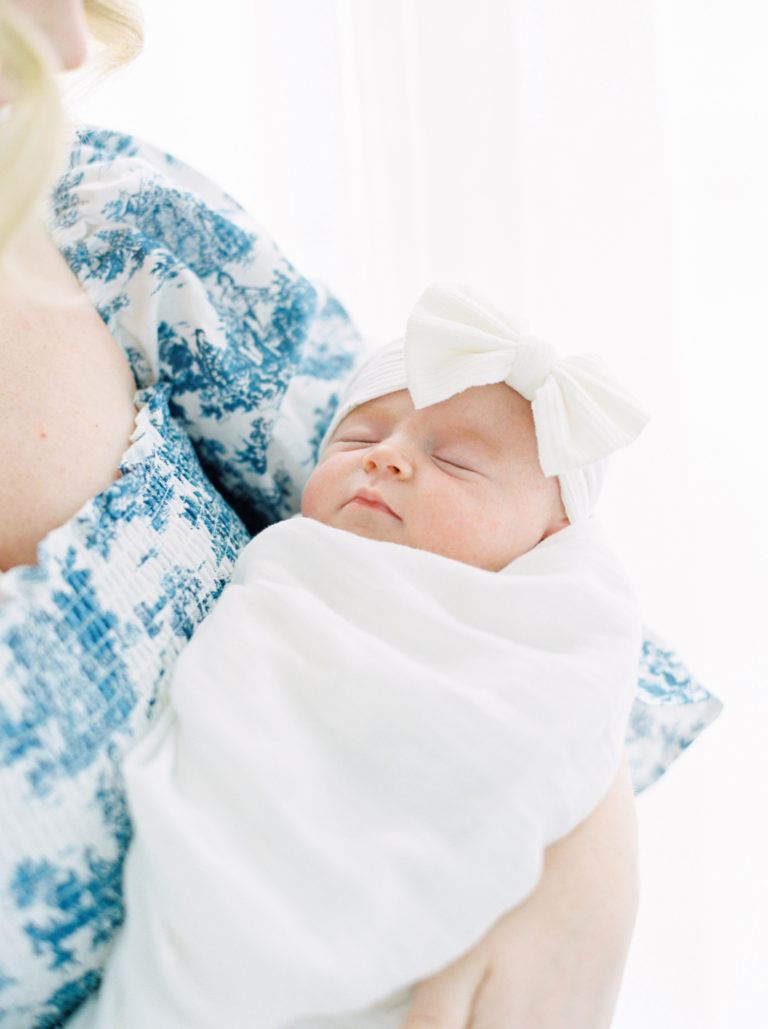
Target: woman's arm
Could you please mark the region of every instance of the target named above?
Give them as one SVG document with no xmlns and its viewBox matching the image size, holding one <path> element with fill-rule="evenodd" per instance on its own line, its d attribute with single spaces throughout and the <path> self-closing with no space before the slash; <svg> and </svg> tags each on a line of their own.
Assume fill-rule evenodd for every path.
<svg viewBox="0 0 768 1029">
<path fill-rule="evenodd" d="M 520 905 L 503 917 L 471 952 L 417 987 L 403 1029 L 492 1029 L 607 1029 L 611 1023 L 637 910 L 637 830 L 629 771 L 625 759 L 610 790 L 593 814 L 566 837 L 547 849 L 543 875 L 535 891 Z"/>
</svg>

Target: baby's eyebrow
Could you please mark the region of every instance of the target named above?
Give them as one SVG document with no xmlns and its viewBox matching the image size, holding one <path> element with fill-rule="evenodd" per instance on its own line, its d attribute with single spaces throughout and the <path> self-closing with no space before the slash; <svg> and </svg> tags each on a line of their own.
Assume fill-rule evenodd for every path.
<svg viewBox="0 0 768 1029">
<path fill-rule="evenodd" d="M 492 453 L 498 453 L 501 448 L 493 438 L 486 428 L 472 426 L 452 425 L 449 431 L 442 433 L 435 433 L 436 444 L 442 446 L 449 446 L 454 445 L 467 446 L 488 451 Z"/>
<path fill-rule="evenodd" d="M 369 417 L 355 418 L 353 411 L 337 426 L 329 442 L 331 443 L 351 438 L 367 437 L 380 438 L 385 431 L 379 420 Z"/>
<path fill-rule="evenodd" d="M 372 417 L 356 417 L 353 411 L 351 414 L 347 416 L 340 422 L 335 431 L 334 436 L 338 435 L 341 432 L 347 432 L 351 430 L 363 429 L 369 431 L 376 431 L 379 427 L 379 420 Z"/>
</svg>

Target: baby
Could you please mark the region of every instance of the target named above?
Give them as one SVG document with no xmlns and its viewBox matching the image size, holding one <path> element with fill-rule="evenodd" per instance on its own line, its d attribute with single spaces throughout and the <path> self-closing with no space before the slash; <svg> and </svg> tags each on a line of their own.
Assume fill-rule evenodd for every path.
<svg viewBox="0 0 768 1029">
<path fill-rule="evenodd" d="M 604 457 L 639 433 L 645 418 L 592 360 L 563 359 L 463 290 L 437 285 L 421 297 L 404 338 L 375 353 L 350 382 L 303 495 L 302 516 L 268 529 L 244 549 L 232 582 L 177 664 L 169 710 L 125 763 L 135 834 L 125 871 L 127 917 L 98 997 L 72 1023 L 81 1027 L 178 1029 L 397 1029 L 411 985 L 467 950 L 503 912 L 523 900 L 538 881 L 544 849 L 579 824 L 597 805 L 616 774 L 635 683 L 641 629 L 632 592 L 591 517 Z"/>
</svg>

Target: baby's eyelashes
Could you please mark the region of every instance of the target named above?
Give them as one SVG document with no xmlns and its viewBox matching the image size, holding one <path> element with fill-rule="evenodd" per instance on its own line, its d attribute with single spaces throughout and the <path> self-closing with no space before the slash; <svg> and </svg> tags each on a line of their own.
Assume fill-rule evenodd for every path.
<svg viewBox="0 0 768 1029">
<path fill-rule="evenodd" d="M 331 445 L 337 444 L 350 449 L 357 447 L 365 447 L 378 444 L 381 440 L 374 438 L 348 437 L 342 437 L 333 440 Z"/>
<path fill-rule="evenodd" d="M 432 460 L 445 470 L 474 474 L 483 474 L 480 468 L 473 462 L 469 459 L 459 456 L 444 456 L 432 453 Z"/>
</svg>

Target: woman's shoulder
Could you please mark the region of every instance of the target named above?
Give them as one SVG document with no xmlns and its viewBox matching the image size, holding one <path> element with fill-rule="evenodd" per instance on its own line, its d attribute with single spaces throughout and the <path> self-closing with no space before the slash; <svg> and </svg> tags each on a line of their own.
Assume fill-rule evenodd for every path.
<svg viewBox="0 0 768 1029">
<path fill-rule="evenodd" d="M 199 274 L 229 264 L 250 260 L 259 228 L 253 218 L 212 180 L 156 146 L 130 135 L 93 127 L 82 127 L 75 132 L 64 169 L 51 190 L 48 216 L 49 226 L 60 249 L 73 251 L 80 242 L 98 233 L 108 245 L 113 260 L 121 254 L 120 233 L 138 233 L 147 249 L 162 249 L 185 258 Z M 127 260 L 137 260 L 138 254 L 124 255 Z M 136 247 L 135 237 L 130 246 Z"/>
<path fill-rule="evenodd" d="M 75 134 L 66 168 L 51 192 L 52 237 L 128 359 L 140 388 L 162 380 L 171 386 L 174 414 L 184 423 L 212 480 L 238 508 L 253 529 L 292 513 L 333 407 L 336 391 L 348 373 L 359 347 L 359 338 L 344 308 L 321 286 L 302 276 L 261 225 L 214 182 L 156 147 L 124 134 L 86 127 Z"/>
<path fill-rule="evenodd" d="M 134 135 L 93 126 L 82 125 L 74 130 L 67 157 L 65 170 L 59 180 L 58 187 L 66 189 L 74 181 L 95 180 L 119 182 L 123 188 L 129 187 L 132 179 L 138 184 L 144 181 L 159 183 L 167 188 L 194 192 L 215 206 L 222 206 L 229 210 L 241 210 L 240 206 L 212 180 L 183 161 L 150 142 Z"/>
</svg>

